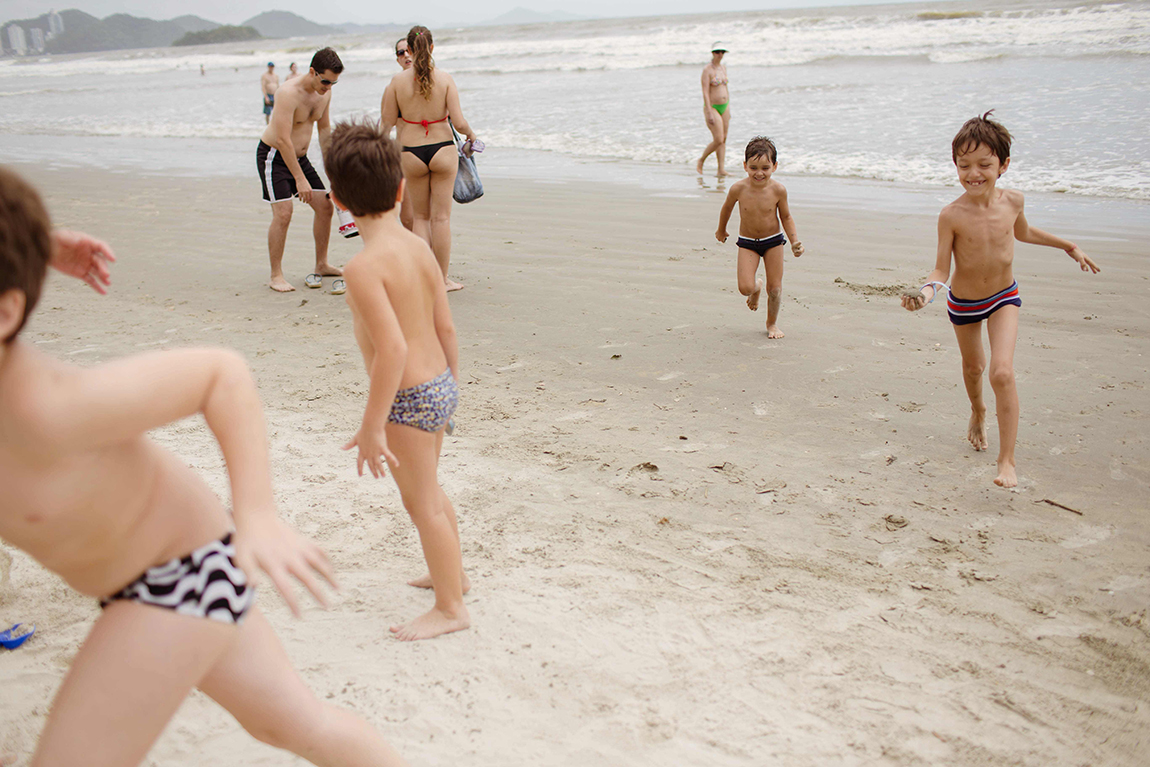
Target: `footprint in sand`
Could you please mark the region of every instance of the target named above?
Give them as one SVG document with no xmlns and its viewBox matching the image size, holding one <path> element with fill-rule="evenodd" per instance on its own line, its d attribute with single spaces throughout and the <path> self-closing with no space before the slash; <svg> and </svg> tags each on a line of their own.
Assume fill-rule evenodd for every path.
<svg viewBox="0 0 1150 767">
<path fill-rule="evenodd" d="M 1060 546 L 1069 549 L 1076 549 L 1081 548 L 1099 543 L 1107 539 L 1111 536 L 1113 531 L 1110 526 L 1093 526 L 1085 524 L 1081 524 L 1076 534 L 1069 537 L 1061 542 Z"/>
</svg>

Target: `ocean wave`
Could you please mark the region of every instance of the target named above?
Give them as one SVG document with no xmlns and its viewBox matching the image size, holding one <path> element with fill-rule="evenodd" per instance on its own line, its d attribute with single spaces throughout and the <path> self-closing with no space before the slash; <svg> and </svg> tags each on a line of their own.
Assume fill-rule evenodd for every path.
<svg viewBox="0 0 1150 767">
<path fill-rule="evenodd" d="M 836 153 L 784 150 L 779 157 L 783 173 L 810 176 L 848 178 L 954 188 L 958 189 L 954 168 L 947 157 L 940 161 L 931 158 L 862 152 Z M 660 164 L 692 165 L 697 158 L 697 148 L 675 148 L 601 139 L 579 139 L 563 133 L 522 134 L 511 131 L 496 131 L 484 136 L 490 146 L 560 153 L 577 158 L 630 161 L 651 164 L 658 157 Z M 1072 176 L 1063 169 L 1030 168 L 1012 175 L 1009 186 L 1028 192 L 1060 193 L 1150 201 L 1150 162 L 1132 163 L 1126 170 L 1111 169 L 1095 171 L 1085 168 L 1076 169 Z"/>
</svg>

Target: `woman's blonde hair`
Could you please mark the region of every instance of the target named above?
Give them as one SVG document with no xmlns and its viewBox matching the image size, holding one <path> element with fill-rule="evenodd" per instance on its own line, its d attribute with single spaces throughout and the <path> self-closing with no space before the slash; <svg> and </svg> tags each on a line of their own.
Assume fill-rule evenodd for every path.
<svg viewBox="0 0 1150 767">
<path fill-rule="evenodd" d="M 434 68 L 434 63 L 431 57 L 431 50 L 433 42 L 432 35 L 429 29 L 417 24 L 410 29 L 407 36 L 408 50 L 413 59 L 413 66 L 420 93 L 426 99 L 430 98 L 432 91 L 432 72 Z"/>
</svg>

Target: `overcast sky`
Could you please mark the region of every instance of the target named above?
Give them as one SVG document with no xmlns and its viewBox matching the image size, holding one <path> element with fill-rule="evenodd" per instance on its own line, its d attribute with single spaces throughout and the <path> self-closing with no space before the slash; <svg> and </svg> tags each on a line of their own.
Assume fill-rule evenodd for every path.
<svg viewBox="0 0 1150 767">
<path fill-rule="evenodd" d="M 712 11 L 766 10 L 779 8 L 861 4 L 860 0 L 566 0 L 438 0 L 410 2 L 381 2 L 377 0 L 215 0 L 198 0 L 194 4 L 183 0 L 58 0 L 0 0 L 0 23 L 8 20 L 34 17 L 53 9 L 61 10 L 75 8 L 101 18 L 116 13 L 123 13 L 155 19 L 167 19 L 186 14 L 193 14 L 219 23 L 234 24 L 268 10 L 287 10 L 319 23 L 398 23 L 421 22 L 431 25 L 454 22 L 466 23 L 491 19 L 517 6 L 541 12 L 560 10 L 585 16 L 641 16 Z"/>
</svg>

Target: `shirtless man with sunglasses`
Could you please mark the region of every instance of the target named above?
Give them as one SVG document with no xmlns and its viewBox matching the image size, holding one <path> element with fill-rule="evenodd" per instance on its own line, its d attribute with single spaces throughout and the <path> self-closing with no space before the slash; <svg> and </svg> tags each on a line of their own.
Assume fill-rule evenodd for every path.
<svg viewBox="0 0 1150 767">
<path fill-rule="evenodd" d="M 322 276 L 342 276 L 341 270 L 327 262 L 333 207 L 322 181 L 306 156 L 315 125 L 321 150 L 326 149 L 331 133 L 330 112 L 331 92 L 343 70 L 343 65 L 335 51 L 325 47 L 314 55 L 308 73 L 285 82 L 278 90 L 270 121 L 257 148 L 257 168 L 263 189 L 263 199 L 271 204 L 272 221 L 267 235 L 271 270 L 269 287 L 278 292 L 289 292 L 295 289 L 284 277 L 282 263 L 288 228 L 292 219 L 294 197 L 311 206 L 315 213 L 313 229 L 316 255 L 314 274 Z"/>
</svg>

